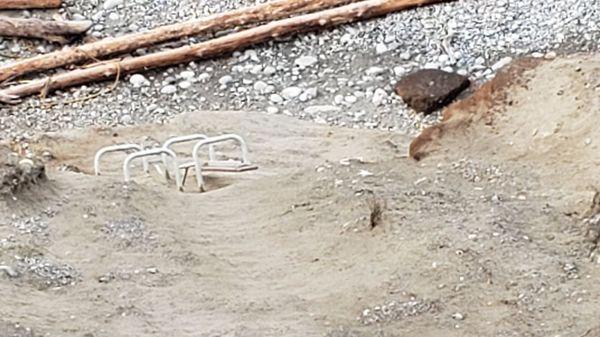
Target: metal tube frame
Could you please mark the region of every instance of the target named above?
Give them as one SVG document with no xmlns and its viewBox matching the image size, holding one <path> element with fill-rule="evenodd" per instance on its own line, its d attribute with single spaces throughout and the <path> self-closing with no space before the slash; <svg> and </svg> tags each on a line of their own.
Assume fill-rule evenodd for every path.
<svg viewBox="0 0 600 337">
<path fill-rule="evenodd" d="M 227 134 L 218 136 L 205 139 L 200 141 L 194 146 L 192 154 L 195 166 L 196 175 L 198 188 L 201 192 L 205 192 L 204 185 L 204 181 L 202 175 L 202 164 L 200 159 L 198 155 L 199 151 L 203 146 L 233 140 L 238 142 L 240 146 L 241 150 L 242 158 L 241 165 L 249 165 L 247 145 L 246 144 L 242 137 L 234 134 Z"/>
<path fill-rule="evenodd" d="M 183 190 L 181 176 L 176 160 L 176 155 L 172 150 L 164 148 L 155 148 L 153 149 L 145 150 L 138 152 L 133 153 L 128 156 L 125 160 L 123 164 L 123 173 L 125 182 L 130 182 L 131 180 L 130 165 L 132 160 L 149 156 L 160 155 L 166 155 L 172 158 L 172 167 L 175 173 L 176 184 L 178 189 L 181 191 Z M 168 171 L 166 164 L 165 166 L 165 170 Z"/>
<path fill-rule="evenodd" d="M 115 145 L 104 147 L 97 151 L 95 155 L 94 162 L 94 171 L 96 176 L 100 175 L 100 161 L 102 157 L 107 153 L 114 152 L 123 152 L 131 150 L 143 151 L 144 150 L 142 146 L 137 144 L 121 144 L 119 145 Z M 148 172 L 148 164 L 145 159 L 143 162 L 143 167 L 145 172 Z"/>
<path fill-rule="evenodd" d="M 171 146 L 176 144 L 206 139 L 210 137 L 204 134 L 190 134 L 192 135 L 178 136 L 172 137 L 166 140 L 162 146 L 162 147 L 167 149 L 171 149 Z M 209 157 L 212 161 L 214 157 L 214 150 L 213 146 L 209 146 Z M 163 164 L 166 168 L 166 155 L 163 154 L 162 157 Z M 165 178 L 170 179 L 167 169 L 165 172 Z"/>
</svg>

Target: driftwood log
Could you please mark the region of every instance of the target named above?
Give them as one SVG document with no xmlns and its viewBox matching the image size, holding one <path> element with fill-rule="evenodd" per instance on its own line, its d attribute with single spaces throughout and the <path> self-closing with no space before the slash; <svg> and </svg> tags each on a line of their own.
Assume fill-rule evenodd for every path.
<svg viewBox="0 0 600 337">
<path fill-rule="evenodd" d="M 57 8 L 61 6 L 63 0 L 0 0 L 0 9 L 26 9 L 47 8 Z"/>
<path fill-rule="evenodd" d="M 168 66 L 200 59 L 204 59 L 227 53 L 283 36 L 320 29 L 356 21 L 363 20 L 414 7 L 443 2 L 449 2 L 457 0 L 368 0 L 318 12 L 272 22 L 253 28 L 234 33 L 200 43 L 173 49 L 111 62 L 102 63 L 91 67 L 69 71 L 50 77 L 11 87 L 0 91 L 0 98 L 6 103 L 16 103 L 20 98 L 35 94 L 44 93 L 85 83 L 111 79 L 118 75 L 154 68 Z"/>
<path fill-rule="evenodd" d="M 0 16 L 0 36 L 22 37 L 43 39 L 54 42 L 65 43 L 71 38 L 85 33 L 92 25 L 92 21 L 46 21 L 32 18 L 28 19 L 5 17 L 7 16 Z"/>
<path fill-rule="evenodd" d="M 44 71 L 72 64 L 79 64 L 87 61 L 100 59 L 105 56 L 121 54 L 170 40 L 212 32 L 220 31 L 236 27 L 280 19 L 296 14 L 312 12 L 358 1 L 359 0 L 276 0 L 267 3 L 245 8 L 230 11 L 184 22 L 155 28 L 147 32 L 130 34 L 114 38 L 109 38 L 87 44 L 21 60 L 8 64 L 0 66 L 0 83 L 10 79 L 14 79 L 26 74 Z"/>
</svg>

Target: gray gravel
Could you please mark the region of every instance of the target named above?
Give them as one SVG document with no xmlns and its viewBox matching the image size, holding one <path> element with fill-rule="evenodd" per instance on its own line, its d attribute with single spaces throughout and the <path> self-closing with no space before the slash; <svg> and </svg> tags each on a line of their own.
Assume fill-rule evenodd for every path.
<svg viewBox="0 0 600 337">
<path fill-rule="evenodd" d="M 136 217 L 131 217 L 122 219 L 109 221 L 103 226 L 102 231 L 106 236 L 112 240 L 115 240 L 119 246 L 123 248 L 142 245 L 146 246 L 153 243 L 155 240 L 154 234 L 147 229 L 147 225 L 143 219 Z"/>
<path fill-rule="evenodd" d="M 126 125 L 147 122 L 161 123 L 182 112 L 207 109 L 216 110 L 246 109 L 272 114 L 283 114 L 320 123 L 359 128 L 376 128 L 412 133 L 435 121 L 438 115 L 424 117 L 411 112 L 393 92 L 393 85 L 402 75 L 420 68 L 439 68 L 467 74 L 478 83 L 493 76 L 495 71 L 515 57 L 522 55 L 552 58 L 564 52 L 583 51 L 597 51 L 600 38 L 600 0 L 583 1 L 577 0 L 554 1 L 534 0 L 465 0 L 393 14 L 380 19 L 348 25 L 328 31 L 266 44 L 216 60 L 194 62 L 190 64 L 125 77 L 115 90 L 100 97 L 66 105 L 61 102 L 77 99 L 108 88 L 109 84 L 92 85 L 61 92 L 51 98 L 52 107 L 43 107 L 36 97 L 18 106 L 0 108 L 0 136 L 27 136 L 35 132 L 96 125 Z M 96 24 L 91 35 L 97 37 L 118 35 L 251 4 L 247 1 L 138 0 L 134 1 L 108 0 L 71 0 L 61 12 L 68 17 L 78 19 L 91 17 Z M 49 50 L 56 47 L 42 43 L 25 43 L 21 40 L 3 40 L 0 44 L 0 55 L 25 56 Z M 140 49 L 137 54 L 148 52 Z"/>
<path fill-rule="evenodd" d="M 20 274 L 24 274 L 30 277 L 34 283 L 43 288 L 52 287 L 61 287 L 75 284 L 80 276 L 77 270 L 73 267 L 67 264 L 55 262 L 41 256 L 26 256 L 24 257 L 17 257 L 17 269 Z"/>
<path fill-rule="evenodd" d="M 412 317 L 428 313 L 434 313 L 440 311 L 439 303 L 415 298 L 408 301 L 390 301 L 382 305 L 375 306 L 371 308 L 364 309 L 358 319 L 362 324 L 367 325 L 378 323 L 401 320 Z"/>
</svg>

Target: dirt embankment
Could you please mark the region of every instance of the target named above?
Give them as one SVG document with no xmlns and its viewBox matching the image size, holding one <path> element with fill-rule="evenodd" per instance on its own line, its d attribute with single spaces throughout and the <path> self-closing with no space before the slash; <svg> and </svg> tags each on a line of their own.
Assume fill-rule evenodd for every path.
<svg viewBox="0 0 600 337">
<path fill-rule="evenodd" d="M 0 304 L 0 336 L 32 328 L 35 335 L 86 336 L 432 336 L 596 336 L 600 269 L 597 263 L 598 204 L 594 189 L 600 185 L 597 169 L 599 162 L 598 139 L 598 56 L 578 56 L 546 62 L 523 72 L 518 82 L 506 81 L 501 100 L 481 98 L 496 95 L 498 88 L 491 84 L 475 96 L 487 104 L 458 103 L 430 144 L 421 147 L 428 155 L 417 162 L 405 156 L 408 138 L 384 132 L 320 126 L 280 116 L 245 113 L 193 113 L 161 126 L 75 131 L 46 135 L 30 146 L 51 152 L 56 159 L 48 165 L 49 182 L 23 200 L 0 206 L 0 265 L 11 267 L 18 276 L 0 275 Z M 217 188 L 205 194 L 196 193 L 190 180 L 183 194 L 156 175 L 146 175 L 136 169 L 134 183 L 124 185 L 120 171 L 122 156 L 105 160 L 102 177 L 90 176 L 95 149 L 112 143 L 142 140 L 146 135 L 161 141 L 174 134 L 235 132 L 245 136 L 258 171 L 236 175 L 210 175 Z M 62 171 L 76 166 L 82 173 Z M 190 150 L 183 147 L 176 150 L 182 156 Z M 228 146 L 217 151 L 233 154 Z"/>
</svg>

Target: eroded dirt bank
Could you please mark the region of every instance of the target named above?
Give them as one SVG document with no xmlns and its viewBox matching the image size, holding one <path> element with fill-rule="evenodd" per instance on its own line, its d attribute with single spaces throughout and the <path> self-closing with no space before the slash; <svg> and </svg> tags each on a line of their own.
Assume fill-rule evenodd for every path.
<svg viewBox="0 0 600 337">
<path fill-rule="evenodd" d="M 0 264 L 11 268 L 18 275 L 0 274 L 0 334 L 34 335 L 69 336 L 432 336 L 597 336 L 600 265 L 593 253 L 596 243 L 594 194 L 600 186 L 597 124 L 600 120 L 598 86 L 600 61 L 597 56 L 579 56 L 544 63 L 523 73 L 523 80 L 511 87 L 505 100 L 493 103 L 494 120 L 478 119 L 458 131 L 445 133 L 418 163 L 406 156 L 410 139 L 390 133 L 319 126 L 279 116 L 245 113 L 198 113 L 185 115 L 169 124 L 120 129 L 88 130 L 46 135 L 30 146 L 41 152 L 48 149 L 56 158 L 48 164 L 49 181 L 21 192 L 1 205 Z M 246 137 L 259 170 L 234 176 L 213 175 L 214 190 L 204 194 L 194 193 L 191 180 L 182 194 L 156 177 L 137 173 L 135 184 L 123 185 L 119 161 L 107 162 L 100 177 L 91 176 L 94 151 L 101 146 L 150 136 L 161 141 L 172 135 L 200 132 L 211 134 L 234 132 Z M 370 204 L 380 204 L 384 214 L 372 229 Z M 68 172 L 76 168 L 84 173 Z"/>
</svg>

